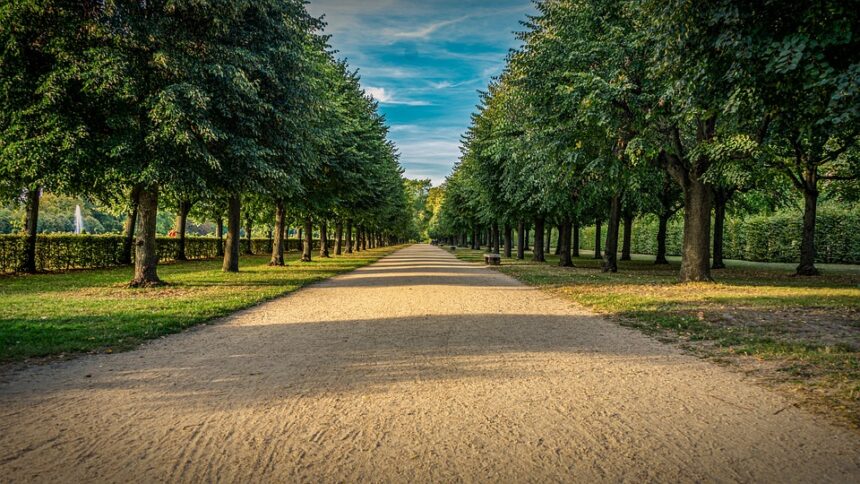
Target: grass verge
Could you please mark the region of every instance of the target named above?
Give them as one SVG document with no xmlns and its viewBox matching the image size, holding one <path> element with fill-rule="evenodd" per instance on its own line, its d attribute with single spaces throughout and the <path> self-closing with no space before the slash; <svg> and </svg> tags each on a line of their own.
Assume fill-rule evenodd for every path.
<svg viewBox="0 0 860 484">
<path fill-rule="evenodd" d="M 311 263 L 301 263 L 297 253 L 286 254 L 286 267 L 269 267 L 269 256 L 242 256 L 239 273 L 223 273 L 220 260 L 164 264 L 159 267 L 159 274 L 169 285 L 155 288 L 131 289 L 126 286 L 132 275 L 132 268 L 127 267 L 30 276 L 0 277 L 0 362 L 12 362 L 37 357 L 58 357 L 89 352 L 110 352 L 130 349 L 149 339 L 157 338 L 296 290 L 304 286 L 370 264 L 400 247 L 388 247 L 324 259 L 317 258 Z"/>
<path fill-rule="evenodd" d="M 657 266 L 645 259 L 621 262 L 617 274 L 601 273 L 599 260 L 583 257 L 574 259 L 575 268 L 559 268 L 557 256 L 547 256 L 547 263 L 533 263 L 529 253 L 524 261 L 504 258 L 499 270 L 527 284 L 557 293 L 622 324 L 639 329 L 664 341 L 679 345 L 689 352 L 727 364 L 777 388 L 797 403 L 836 417 L 856 429 L 860 429 L 860 273 L 850 268 L 811 278 L 793 277 L 784 268 L 767 264 L 741 263 L 714 272 L 716 283 L 680 284 L 676 282 L 679 263 L 674 262 L 668 266 Z M 456 256 L 470 262 L 482 262 L 484 251 L 457 249 Z"/>
</svg>

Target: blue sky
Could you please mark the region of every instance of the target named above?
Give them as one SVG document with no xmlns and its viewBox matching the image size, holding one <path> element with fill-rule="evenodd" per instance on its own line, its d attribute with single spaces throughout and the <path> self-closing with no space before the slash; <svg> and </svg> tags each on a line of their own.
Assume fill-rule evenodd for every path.
<svg viewBox="0 0 860 484">
<path fill-rule="evenodd" d="M 470 0 L 311 0 L 308 9 L 316 17 L 324 14 L 333 47 L 339 51 L 338 56 L 347 58 L 351 66 L 359 69 L 364 89 L 377 99 L 391 128 L 390 137 L 395 141 L 401 154 L 401 162 L 409 178 L 430 178 L 436 186 L 442 182 L 459 156 L 459 140 L 469 123 L 469 117 L 478 101 L 477 90 L 485 88 L 490 79 L 501 71 L 508 50 L 518 44 L 513 33 L 522 29 L 519 22 L 534 10 L 529 0 L 474 1 Z"/>
</svg>

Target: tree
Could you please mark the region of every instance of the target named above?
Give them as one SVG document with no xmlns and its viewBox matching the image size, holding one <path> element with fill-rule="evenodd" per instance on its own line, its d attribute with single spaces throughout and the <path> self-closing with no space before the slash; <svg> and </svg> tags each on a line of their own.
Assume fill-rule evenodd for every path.
<svg viewBox="0 0 860 484">
<path fill-rule="evenodd" d="M 97 42 L 95 19 L 99 11 L 99 1 L 68 2 L 52 0 L 26 0 L 4 3 L 0 8 L 0 42 L 3 46 L 0 57 L 0 177 L 6 181 L 3 188 L 7 199 L 24 198 L 27 213 L 25 229 L 27 235 L 21 271 L 36 272 L 36 240 L 41 190 L 77 192 L 88 183 L 82 174 L 93 174 L 87 169 L 89 157 L 98 157 L 98 136 L 87 129 L 87 123 L 94 120 L 80 81 L 78 66 L 86 50 Z"/>
</svg>

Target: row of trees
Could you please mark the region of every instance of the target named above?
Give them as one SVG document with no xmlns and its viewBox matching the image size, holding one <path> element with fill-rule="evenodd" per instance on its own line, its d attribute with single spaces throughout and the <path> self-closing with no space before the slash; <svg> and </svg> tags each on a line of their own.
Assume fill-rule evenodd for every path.
<svg viewBox="0 0 860 484">
<path fill-rule="evenodd" d="M 665 262 L 665 226 L 672 214 L 684 211 L 681 281 L 710 281 L 711 267 L 722 267 L 721 245 L 727 204 L 739 193 L 780 194 L 788 183 L 805 201 L 799 275 L 815 274 L 815 223 L 819 194 L 825 184 L 859 179 L 860 165 L 857 142 L 860 112 L 860 39 L 857 31 L 859 10 L 840 0 L 818 2 L 647 0 L 550 0 L 537 3 L 538 14 L 527 20 L 521 48 L 511 53 L 504 73 L 488 86 L 463 142 L 462 156 L 448 180 L 433 236 L 477 240 L 481 231 L 488 230 L 497 251 L 501 235 L 510 254 L 512 225 L 522 234 L 535 226 L 534 259 L 543 260 L 545 223 L 559 227 L 561 264 L 571 266 L 571 243 L 580 225 L 607 223 L 603 268 L 616 272 L 620 225 L 628 237 L 634 216 L 651 211 L 661 219 L 657 262 Z M 521 258 L 528 239 L 521 236 L 517 254 Z"/>
<path fill-rule="evenodd" d="M 314 224 L 324 240 L 332 220 L 338 240 L 370 240 L 371 245 L 408 237 L 414 229 L 397 154 L 375 102 L 361 90 L 358 75 L 331 53 L 319 19 L 309 16 L 302 0 L 23 0 L 0 5 L 0 189 L 6 197 L 26 200 L 28 244 L 24 270 L 34 271 L 40 192 L 83 194 L 105 203 L 126 206 L 127 262 L 134 246 L 134 286 L 157 285 L 156 218 L 159 206 L 175 208 L 180 239 L 192 209 L 217 221 L 219 238 L 226 218 L 225 271 L 239 270 L 239 237 L 244 213 L 245 231 L 250 235 L 252 222 L 263 217 L 274 219 L 272 264 L 282 265 L 285 226 L 300 220 L 305 238 L 303 260 L 310 260 Z"/>
</svg>

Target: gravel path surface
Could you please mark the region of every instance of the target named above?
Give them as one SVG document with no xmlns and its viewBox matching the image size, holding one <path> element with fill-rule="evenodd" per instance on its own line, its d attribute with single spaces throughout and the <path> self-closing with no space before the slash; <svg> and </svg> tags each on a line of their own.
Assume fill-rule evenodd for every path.
<svg viewBox="0 0 860 484">
<path fill-rule="evenodd" d="M 691 357 L 492 270 L 459 261 L 438 248 L 416 244 L 377 263 L 236 314 L 217 324 L 166 338 L 127 353 L 86 357 L 0 375 L 0 481 L 313 481 L 643 481 L 681 481 L 860 482 L 860 438 L 796 407 L 781 397 L 719 367 Z"/>
</svg>

